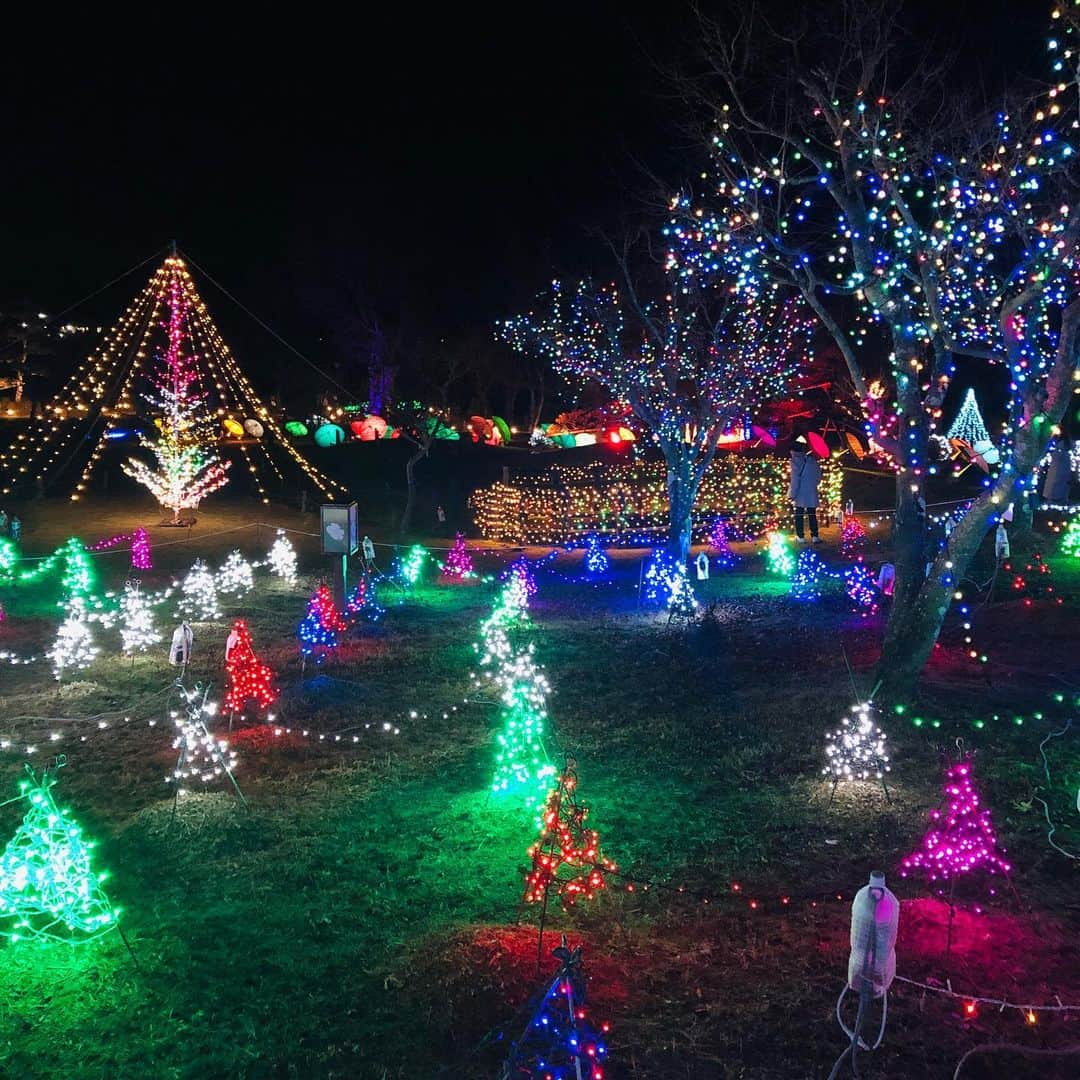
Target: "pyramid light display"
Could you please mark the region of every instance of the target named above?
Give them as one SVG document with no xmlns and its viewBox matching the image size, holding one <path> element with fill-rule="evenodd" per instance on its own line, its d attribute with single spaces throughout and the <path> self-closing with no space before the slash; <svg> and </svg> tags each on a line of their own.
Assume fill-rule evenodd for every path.
<svg viewBox="0 0 1080 1080">
<path fill-rule="evenodd" d="M 398 575 L 402 581 L 410 587 L 415 586 L 420 581 L 426 561 L 430 557 L 427 549 L 418 544 L 412 546 L 406 554 L 399 560 Z"/>
<path fill-rule="evenodd" d="M 997 842 L 988 808 L 983 806 L 974 785 L 970 760 L 965 760 L 951 766 L 947 771 L 944 790 L 946 809 L 932 811 L 930 828 L 924 836 L 921 848 L 902 861 L 900 872 L 904 878 L 916 871 L 925 875 L 932 886 L 980 871 L 993 875 L 1007 875 L 1011 868 Z"/>
<path fill-rule="evenodd" d="M 968 388 L 959 411 L 946 435 L 948 439 L 961 439 L 973 447 L 991 443 L 990 436 L 982 417 L 973 388 Z"/>
<path fill-rule="evenodd" d="M 791 577 L 789 591 L 792 598 L 800 600 L 816 600 L 821 597 L 822 579 L 829 577 L 829 571 L 818 555 L 813 550 L 805 550 L 799 553 L 794 572 Z"/>
<path fill-rule="evenodd" d="M 584 571 L 585 577 L 590 580 L 595 580 L 606 576 L 610 570 L 610 559 L 600 538 L 595 534 L 590 534 L 585 538 Z"/>
<path fill-rule="evenodd" d="M 874 722 L 872 706 L 867 702 L 854 707 L 850 716 L 845 716 L 836 730 L 828 732 L 826 738 L 826 764 L 821 773 L 834 782 L 880 780 L 891 770 L 886 748 L 886 735 Z"/>
<path fill-rule="evenodd" d="M 66 810 L 59 809 L 51 793 L 56 777 L 47 770 L 39 780 L 27 765 L 28 779 L 20 783 L 20 796 L 29 806 L 20 826 L 0 857 L 0 920 L 14 919 L 14 925 L 6 934 L 12 944 L 22 940 L 50 940 L 78 944 L 88 942 L 115 927 L 118 915 L 101 886 L 107 875 L 92 869 L 94 843 L 83 836 L 82 829 Z"/>
<path fill-rule="evenodd" d="M 534 1080 L 604 1080 L 607 1056 L 606 1035 L 609 1027 L 605 1023 L 598 1029 L 589 1021 L 586 1006 L 586 982 L 581 957 L 581 947 L 570 949 L 564 936 L 560 947 L 552 951 L 560 965 L 558 971 L 545 990 L 505 1064 L 503 1076 Z"/>
<path fill-rule="evenodd" d="M 1064 555 L 1080 558 L 1080 519 L 1074 519 L 1068 526 L 1063 537 L 1060 547 L 1060 551 Z"/>
<path fill-rule="evenodd" d="M 244 619 L 236 619 L 231 635 L 232 645 L 225 663 L 226 681 L 226 692 L 222 701 L 222 710 L 227 713 L 241 713 L 250 701 L 258 708 L 265 710 L 277 699 L 278 691 L 273 684 L 274 674 L 270 667 L 257 658 L 249 631 Z"/>
<path fill-rule="evenodd" d="M 665 607 L 670 614 L 690 616 L 697 611 L 698 602 L 684 564 L 671 550 L 665 547 L 654 550 L 644 572 L 644 595 L 647 602 Z"/>
<path fill-rule="evenodd" d="M 853 515 L 846 515 L 843 521 L 841 532 L 841 555 L 846 558 L 855 558 L 860 556 L 864 550 L 866 541 L 866 531 L 860 520 Z"/>
<path fill-rule="evenodd" d="M 223 776 L 227 777 L 236 785 L 232 775 L 237 765 L 237 756 L 226 741 L 218 739 L 209 731 L 207 719 L 217 714 L 217 704 L 207 701 L 207 690 L 198 685 L 190 692 L 177 683 L 177 687 L 183 696 L 182 708 L 171 713 L 176 729 L 173 747 L 179 751 L 177 763 L 169 780 L 179 785 L 188 780 L 197 780 L 205 784 L 211 783 Z"/>
<path fill-rule="evenodd" d="M 777 576 L 790 577 L 795 569 L 796 563 L 788 541 L 780 532 L 768 532 L 767 540 L 768 544 L 765 554 L 769 572 Z"/>
<path fill-rule="evenodd" d="M 448 553 L 443 568 L 443 575 L 447 578 L 459 580 L 463 580 L 473 575 L 473 560 L 466 546 L 463 534 L 459 532 L 456 536 L 454 544 Z"/>
<path fill-rule="evenodd" d="M 555 769 L 549 762 L 544 743 L 549 685 L 546 678 L 536 663 L 531 648 L 521 652 L 501 665 L 498 680 L 501 687 L 501 713 L 502 729 L 496 739 L 495 772 L 491 790 L 497 795 L 510 794 L 520 795 L 525 807 L 542 805 L 555 781 Z"/>
<path fill-rule="evenodd" d="M 598 832 L 585 826 L 588 810 L 577 798 L 577 776 L 575 762 L 569 759 L 556 784 L 549 794 L 544 808 L 539 838 L 529 850 L 531 866 L 527 876 L 524 897 L 526 903 L 546 903 L 551 895 L 558 896 L 565 906 L 571 906 L 579 899 L 591 900 L 605 885 L 605 874 L 617 871 L 617 865 L 601 853 Z"/>
<path fill-rule="evenodd" d="M 107 449 L 136 430 L 136 413 L 150 409 L 160 434 L 156 440 L 140 436 L 155 460 L 155 467 L 144 459 L 131 459 L 125 470 L 153 493 L 174 519 L 225 482 L 227 464 L 218 454 L 234 453 L 263 503 L 269 503 L 267 483 L 281 481 L 284 469 L 294 469 L 328 500 L 348 494 L 343 486 L 326 477 L 300 454 L 232 356 L 195 288 L 183 258 L 168 256 L 115 324 L 106 333 L 98 349 L 81 364 L 44 409 L 44 419 L 32 422 L 0 456 L 0 495 L 9 495 L 43 480 L 47 486 L 60 483 L 83 441 L 92 447 L 70 496 L 75 501 L 84 495 Z M 262 438 L 247 435 L 251 429 L 264 431 Z M 226 431 L 225 419 L 242 434 Z M 246 429 L 236 417 L 255 422 Z"/>
</svg>

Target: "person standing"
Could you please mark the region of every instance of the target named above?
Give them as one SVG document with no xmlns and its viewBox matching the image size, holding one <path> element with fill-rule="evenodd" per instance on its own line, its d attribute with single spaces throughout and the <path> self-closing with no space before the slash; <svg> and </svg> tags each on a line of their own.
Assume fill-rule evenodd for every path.
<svg viewBox="0 0 1080 1080">
<path fill-rule="evenodd" d="M 789 496 L 794 505 L 795 531 L 798 544 L 805 542 L 804 531 L 804 515 L 808 519 L 811 539 L 814 544 L 820 544 L 819 530 L 816 511 L 819 504 L 818 489 L 820 481 L 820 467 L 816 459 L 809 452 L 807 441 L 803 435 L 798 435 L 791 450 Z"/>
</svg>

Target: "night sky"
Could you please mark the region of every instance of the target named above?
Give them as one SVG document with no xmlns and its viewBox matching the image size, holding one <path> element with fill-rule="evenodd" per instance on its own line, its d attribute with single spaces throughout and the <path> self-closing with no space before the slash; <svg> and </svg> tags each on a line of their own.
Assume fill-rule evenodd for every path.
<svg viewBox="0 0 1080 1080">
<path fill-rule="evenodd" d="M 433 16 L 425 6 L 395 5 L 354 9 L 346 25 L 320 9 L 290 9 L 286 23 L 262 20 L 239 27 L 180 15 L 167 33 L 148 22 L 137 48 L 69 31 L 50 35 L 47 48 L 10 49 L 4 63 L 6 159 L 0 174 L 0 305 L 23 302 L 54 312 L 90 292 L 176 238 L 182 250 L 312 357 L 327 357 L 335 318 L 366 295 L 393 317 L 400 312 L 430 334 L 479 330 L 524 305 L 555 271 L 603 269 L 603 246 L 596 233 L 635 215 L 648 184 L 635 161 L 675 181 L 699 168 L 680 129 L 681 109 L 644 54 L 669 63 L 692 49 L 692 18 L 679 4 L 641 9 L 619 3 L 558 3 L 516 6 L 454 5 Z M 912 12 L 913 26 L 965 45 L 960 77 L 1037 58 L 1047 5 L 996 0 L 947 6 L 920 1 Z M 198 285 L 240 357 L 280 355 L 280 349 L 206 282 Z M 111 321 L 151 270 L 148 266 L 77 313 L 90 321 Z"/>
</svg>

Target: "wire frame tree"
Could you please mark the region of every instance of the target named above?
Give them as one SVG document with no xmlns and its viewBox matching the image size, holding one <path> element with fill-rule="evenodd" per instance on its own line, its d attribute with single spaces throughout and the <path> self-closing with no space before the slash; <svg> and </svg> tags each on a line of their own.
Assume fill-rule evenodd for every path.
<svg viewBox="0 0 1080 1080">
<path fill-rule="evenodd" d="M 556 281 L 535 310 L 499 324 L 496 332 L 518 351 L 546 356 L 559 374 L 601 384 L 646 427 L 666 459 L 669 503 L 668 547 L 677 559 L 686 562 L 691 539 L 692 513 L 702 478 L 714 458 L 720 436 L 747 416 L 764 400 L 778 394 L 808 348 L 812 317 L 799 296 L 777 283 L 739 274 L 739 258 L 719 244 L 707 254 L 715 268 L 711 275 L 684 274 L 670 249 L 660 260 L 640 256 L 639 245 L 629 239 L 616 254 L 622 286 L 584 280 L 569 288 Z"/>
<path fill-rule="evenodd" d="M 702 21 L 703 67 L 683 86 L 709 112 L 707 192 L 701 200 L 685 199 L 677 208 L 675 256 L 683 275 L 710 274 L 709 247 L 739 240 L 745 276 L 759 275 L 798 289 L 835 340 L 863 406 L 871 447 L 896 470 L 896 585 L 879 672 L 882 698 L 908 697 L 930 653 L 959 577 L 1000 514 L 1032 486 L 1034 469 L 1066 408 L 1077 359 L 1076 239 L 1080 221 L 1070 210 L 1075 197 L 1076 47 L 1072 12 L 1057 12 L 1051 46 L 1054 70 L 1037 101 L 990 109 L 978 100 L 952 105 L 939 61 L 913 53 L 899 29 L 900 0 L 843 0 L 839 20 L 820 20 L 807 10 L 804 25 L 777 28 L 760 8 L 736 10 L 733 22 Z M 929 546 L 924 494 L 926 477 L 936 470 L 932 448 L 958 355 L 1003 368 L 1011 374 L 1009 417 L 999 469 L 986 477 L 983 493 L 937 555 Z"/>
</svg>

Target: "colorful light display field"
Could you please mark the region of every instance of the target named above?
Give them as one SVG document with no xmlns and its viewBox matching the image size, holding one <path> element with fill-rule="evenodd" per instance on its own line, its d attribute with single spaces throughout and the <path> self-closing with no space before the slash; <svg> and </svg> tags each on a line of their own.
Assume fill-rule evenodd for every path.
<svg viewBox="0 0 1080 1080">
<path fill-rule="evenodd" d="M 591 533 L 600 533 L 611 543 L 648 543 L 666 532 L 668 506 L 664 467 L 659 461 L 623 463 L 595 462 L 585 466 L 554 465 L 542 475 L 517 477 L 509 483 L 500 482 L 474 492 L 471 501 L 475 520 L 483 538 L 515 543 L 559 544 L 580 541 Z M 780 457 L 749 457 L 720 454 L 703 479 L 694 515 L 694 539 L 707 540 L 717 515 L 722 514 L 742 530 L 760 532 L 770 520 L 790 527 L 791 505 L 788 499 L 788 461 Z M 821 516 L 838 515 L 842 500 L 843 471 L 832 459 L 822 461 Z"/>
<path fill-rule="evenodd" d="M 158 727 L 65 724 L 58 802 L 97 844 L 92 861 L 146 974 L 136 973 L 115 931 L 42 964 L 5 945 L 0 990 L 20 1031 L 10 1065 L 25 1072 L 65 1069 L 62 1035 L 78 1023 L 84 1066 L 130 1072 L 187 1060 L 195 1037 L 207 1069 L 228 1075 L 256 1059 L 294 1060 L 303 1071 L 365 1075 L 407 1059 L 418 1074 L 496 1075 L 508 1044 L 472 1048 L 550 977 L 561 931 L 585 947 L 589 1017 L 606 1031 L 605 1076 L 664 1076 L 668 1032 L 695 1026 L 702 1041 L 686 1058 L 702 1068 L 766 1025 L 773 1064 L 835 1058 L 835 1034 L 816 1019 L 844 968 L 850 891 L 863 883 L 862 860 L 881 852 L 881 816 L 895 822 L 895 857 L 883 867 L 904 905 L 898 954 L 901 974 L 938 978 L 946 931 L 936 883 L 918 868 L 900 879 L 902 859 L 925 848 L 932 808 L 949 809 L 936 748 L 960 735 L 977 750 L 975 782 L 1028 913 L 1001 901 L 1003 875 L 970 874 L 971 896 L 985 913 L 959 912 L 953 950 L 963 951 L 963 991 L 1080 1000 L 1080 955 L 1067 915 L 1072 886 L 1050 861 L 1038 807 L 1021 814 L 1040 738 L 1061 727 L 1065 706 L 1035 695 L 1023 726 L 1001 712 L 992 689 L 959 682 L 954 707 L 937 714 L 874 713 L 887 738 L 891 810 L 877 778 L 841 781 L 829 809 L 828 735 L 855 713 L 840 643 L 860 639 L 845 603 L 794 602 L 759 553 L 695 586 L 702 604 L 730 613 L 721 642 L 673 636 L 653 607 L 629 614 L 621 592 L 568 581 L 530 559 L 538 588 L 522 625 L 523 584 L 498 607 L 502 569 L 518 556 L 473 550 L 477 584 L 444 579 L 431 561 L 413 588 L 384 590 L 385 616 L 340 634 L 349 644 L 300 682 L 297 628 L 312 594 L 310 549 L 303 551 L 294 587 L 265 565 L 246 596 L 223 595 L 224 618 L 196 626 L 194 674 L 226 692 L 223 647 L 236 618 L 246 619 L 257 661 L 236 660 L 234 684 L 263 685 L 260 661 L 273 669 L 278 720 L 314 731 L 429 712 L 391 742 L 342 749 L 270 736 L 247 689 L 229 741 L 251 810 L 244 811 L 221 777 L 183 798 L 169 832 L 175 729 L 158 709 Z M 536 902 L 517 926 L 541 806 L 524 794 L 492 792 L 514 721 L 529 752 L 539 717 L 555 776 L 572 748 L 580 768 L 579 803 L 589 814 L 549 839 L 548 850 L 574 852 L 595 828 L 604 887 L 587 871 L 576 904 L 552 892 L 540 974 L 536 972 Z M 925 1075 L 972 1044 L 961 1001 L 925 1001 L 903 988 L 891 999 L 887 1065 L 902 1075 Z M 173 673 L 164 656 L 178 595 L 154 614 L 165 639 L 114 668 L 121 634 L 96 630 L 103 653 L 76 675 L 89 712 L 121 691 L 135 703 L 155 693 Z M 1072 619 L 1080 592 L 1080 561 L 1046 547 L 1065 606 L 1015 603 L 1007 634 L 987 632 L 989 652 L 1049 671 L 1044 618 Z M 495 682 L 476 688 L 467 677 L 486 652 L 469 648 L 492 612 L 490 669 L 497 671 L 503 623 L 512 650 L 532 646 L 550 693 L 522 663 L 504 701 Z M 216 573 L 235 547 L 264 558 L 276 535 L 265 530 L 257 552 L 228 533 L 207 550 L 154 548 L 158 571 L 141 573 L 145 590 L 179 578 L 198 556 Z M 28 716 L 57 716 L 57 692 L 48 663 L 3 670 L 4 686 Z M 1049 744 L 1054 820 L 1067 824 L 1080 757 L 1068 737 Z M 121 587 L 131 565 L 128 550 L 92 557 L 100 589 Z M 983 1006 L 980 1017 L 995 1037 L 1025 1039 L 1026 1019 Z M 773 1010 L 779 995 L 805 1022 L 779 1028 L 747 1000 Z M 839 555 L 835 526 L 818 552 L 833 573 L 854 565 Z M 1068 1036 L 1062 1020 L 1039 1013 L 1038 1035 L 1054 1046 Z M 38 737 L 39 770 L 49 746 L 47 721 L 23 720 L 17 731 Z M 28 806 L 4 808 L 0 848 L 15 835 Z M 231 1001 L 229 1025 L 201 1011 L 207 993 Z M 11 587 L 8 634 L 34 583 Z M 24 759 L 0 752 L 12 796 Z M 670 990 L 689 979 L 713 1005 L 703 1020 L 697 991 Z M 41 580 L 59 593 L 64 560 Z M 228 717 L 220 707 L 210 726 L 224 738 Z M 758 960 L 749 970 L 741 959 L 748 941 Z M 664 1024 L 642 1022 L 663 1006 Z M 791 979 L 793 961 L 809 978 Z"/>
</svg>

